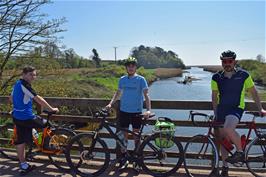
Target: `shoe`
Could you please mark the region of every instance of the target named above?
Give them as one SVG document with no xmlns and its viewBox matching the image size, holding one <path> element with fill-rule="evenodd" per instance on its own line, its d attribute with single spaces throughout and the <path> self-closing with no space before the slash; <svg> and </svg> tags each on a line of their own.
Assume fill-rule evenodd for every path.
<svg viewBox="0 0 266 177">
<path fill-rule="evenodd" d="M 232 156 L 227 158 L 225 161 L 230 163 L 233 164 L 237 163 L 238 162 L 243 162 L 245 158 L 244 156 L 244 152 L 238 152 L 236 151 Z"/>
<path fill-rule="evenodd" d="M 27 169 L 24 169 L 20 168 L 20 176 L 24 176 L 28 174 L 30 172 L 36 168 L 36 166 L 34 165 L 29 165 Z"/>
<path fill-rule="evenodd" d="M 120 163 L 118 168 L 119 170 L 123 170 L 123 169 L 127 168 L 127 167 L 129 163 L 129 162 L 126 157 L 122 157 L 124 158 L 121 158 Z"/>
<path fill-rule="evenodd" d="M 223 166 L 222 169 L 221 173 L 221 177 L 228 177 L 228 175 L 229 167 L 227 167 Z"/>
</svg>

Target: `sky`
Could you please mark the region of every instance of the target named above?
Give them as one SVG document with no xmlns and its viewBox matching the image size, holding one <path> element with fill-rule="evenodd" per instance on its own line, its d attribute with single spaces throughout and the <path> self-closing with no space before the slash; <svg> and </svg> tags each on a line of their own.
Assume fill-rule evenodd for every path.
<svg viewBox="0 0 266 177">
<path fill-rule="evenodd" d="M 63 38 L 60 42 L 68 48 L 73 48 L 78 55 L 88 58 L 92 55 L 91 49 L 95 48 L 98 52 L 101 58 L 105 60 L 114 60 L 114 47 L 117 47 L 117 59 L 124 59 L 128 57 L 133 47 L 137 47 L 141 45 L 152 47 L 158 46 L 166 50 L 170 50 L 176 53 L 183 61 L 187 65 L 216 64 L 220 64 L 219 57 L 221 53 L 226 50 L 232 50 L 236 52 L 238 59 L 246 59 L 255 58 L 259 54 L 265 55 L 266 48 L 265 41 L 265 10 L 266 4 L 264 0 L 258 1 L 213 1 L 135 1 L 96 1 L 84 0 L 80 1 L 68 0 L 56 0 L 41 9 L 41 11 L 48 14 L 50 18 L 56 18 L 65 17 L 68 21 L 62 27 L 68 30 L 60 34 Z"/>
</svg>

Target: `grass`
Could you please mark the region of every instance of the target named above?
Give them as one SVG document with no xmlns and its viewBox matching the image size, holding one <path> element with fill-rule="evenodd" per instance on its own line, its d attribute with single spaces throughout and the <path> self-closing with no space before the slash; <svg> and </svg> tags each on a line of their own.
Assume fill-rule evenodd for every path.
<svg viewBox="0 0 266 177">
<path fill-rule="evenodd" d="M 155 75 L 160 78 L 166 78 L 180 76 L 182 75 L 182 69 L 176 68 L 159 68 L 155 70 Z"/>
</svg>

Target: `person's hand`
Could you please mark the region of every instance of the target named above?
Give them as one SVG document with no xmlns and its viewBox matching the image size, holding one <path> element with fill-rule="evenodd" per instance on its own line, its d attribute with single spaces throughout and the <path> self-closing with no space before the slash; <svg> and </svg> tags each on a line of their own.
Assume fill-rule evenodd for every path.
<svg viewBox="0 0 266 177">
<path fill-rule="evenodd" d="M 144 114 L 144 118 L 147 119 L 148 119 L 151 114 L 151 112 L 150 111 L 146 111 Z"/>
<path fill-rule="evenodd" d="M 59 109 L 57 108 L 52 108 L 52 112 L 54 112 L 58 113 L 59 111 Z"/>
<path fill-rule="evenodd" d="M 112 106 L 110 103 L 104 107 L 108 110 L 110 110 Z"/>
<path fill-rule="evenodd" d="M 260 114 L 262 117 L 266 116 L 266 110 L 262 109 L 260 110 Z"/>
</svg>

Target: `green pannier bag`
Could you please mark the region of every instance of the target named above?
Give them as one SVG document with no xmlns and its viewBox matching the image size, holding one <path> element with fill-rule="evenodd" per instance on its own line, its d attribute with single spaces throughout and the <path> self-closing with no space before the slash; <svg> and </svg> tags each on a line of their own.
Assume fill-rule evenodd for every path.
<svg viewBox="0 0 266 177">
<path fill-rule="evenodd" d="M 169 148 L 173 146 L 174 145 L 174 141 L 173 143 L 172 138 L 174 137 L 175 131 L 175 125 L 170 118 L 163 117 L 159 117 L 156 122 L 155 126 L 154 127 L 154 132 L 160 134 L 160 137 L 155 139 L 155 143 L 157 147 L 162 148 Z"/>
</svg>

